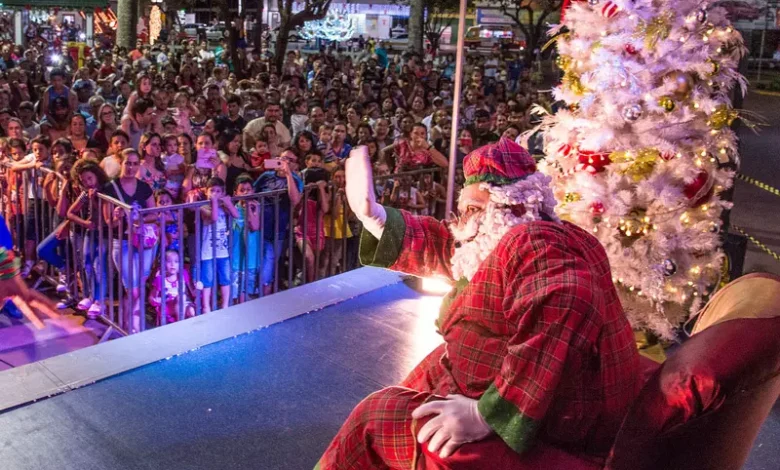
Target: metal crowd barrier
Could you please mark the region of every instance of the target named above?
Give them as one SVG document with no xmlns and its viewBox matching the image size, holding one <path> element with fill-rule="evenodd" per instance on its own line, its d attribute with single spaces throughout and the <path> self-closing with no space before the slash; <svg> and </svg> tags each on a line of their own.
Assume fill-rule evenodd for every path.
<svg viewBox="0 0 780 470">
<path fill-rule="evenodd" d="M 98 279 L 96 292 L 90 292 L 95 297 L 102 298 L 102 312 L 99 319 L 121 334 L 147 330 L 147 313 L 151 283 L 160 275 L 159 306 L 149 312 L 157 325 L 165 325 L 169 319 L 169 309 L 175 304 L 176 314 L 171 320 L 178 321 L 184 319 L 190 303 L 185 271 L 191 273 L 191 283 L 197 286 L 202 277 L 202 243 L 210 243 L 214 260 L 218 250 L 217 221 L 211 224 L 211 240 L 203 240 L 205 225 L 201 219 L 200 209 L 209 204 L 208 200 L 161 207 L 138 209 L 98 192 L 97 207 L 99 223 L 92 231 L 71 224 L 70 236 L 61 242 L 66 266 L 61 272 L 40 262 L 35 267 L 39 275 L 35 287 L 42 290 L 59 284 L 60 274 L 68 281 L 66 296 L 72 301 L 86 296 L 91 281 L 85 274 L 90 272 Z M 251 298 L 247 293 L 250 283 L 256 287 L 255 296 L 261 297 L 358 267 L 357 252 L 360 228 L 344 197 L 339 196 L 333 182 L 329 182 L 330 213 L 327 233 L 331 235 L 321 244 L 326 231 L 325 216 L 319 208 L 316 212 L 316 234 L 309 234 L 309 212 L 304 208 L 313 191 L 319 191 L 316 184 L 305 185 L 298 208 L 291 207 L 287 227 L 280 227 L 280 208 L 286 189 L 234 197 L 230 200 L 242 209 L 244 222 L 241 232 L 234 231 L 234 220 L 226 213 L 227 248 L 231 274 L 228 305 Z M 44 168 L 12 173 L 6 166 L 0 166 L 0 183 L 3 189 L 0 208 L 11 225 L 17 249 L 24 255 L 27 231 L 35 233 L 34 242 L 37 247 L 64 219 L 41 195 L 41 181 L 48 175 L 55 179 L 57 195 L 64 182 L 50 170 Z M 170 292 L 165 281 L 165 253 L 175 242 L 179 260 L 176 292 Z M 444 181 L 447 175 L 437 168 L 375 177 L 376 187 L 385 187 L 388 180 L 407 176 L 418 177 L 427 173 L 434 175 L 433 180 Z M 157 241 L 152 247 L 133 244 L 134 234 L 146 232 L 146 227 L 156 227 Z M 213 310 L 218 310 L 219 282 L 217 261 L 210 264 L 213 283 L 210 302 Z M 251 202 L 258 204 L 260 225 L 255 235 L 250 229 L 248 208 Z M 97 250 L 91 255 L 96 267 L 91 271 L 85 266 L 84 237 L 88 237 L 88 249 Z M 240 246 L 240 276 L 232 276 L 234 248 L 237 242 Z M 193 295 L 195 316 L 204 313 L 199 290 Z M 311 238 L 314 258 L 314 266 L 307 266 L 305 249 Z M 251 237 L 258 244 L 254 260 L 247 257 Z M 113 218 L 116 207 L 125 216 Z M 234 293 L 234 277 L 241 283 Z M 172 224 L 173 235 L 169 241 L 168 229 Z M 257 266 L 249 279 L 250 265 Z M 36 215 L 28 220 L 28 208 Z M 265 226 L 269 219 L 273 221 L 273 227 Z M 355 229 L 348 238 L 350 224 Z M 337 238 L 337 223 L 342 224 Z M 268 256 L 274 257 L 270 266 Z M 36 195 L 26 200 L 25 195 Z"/>
</svg>

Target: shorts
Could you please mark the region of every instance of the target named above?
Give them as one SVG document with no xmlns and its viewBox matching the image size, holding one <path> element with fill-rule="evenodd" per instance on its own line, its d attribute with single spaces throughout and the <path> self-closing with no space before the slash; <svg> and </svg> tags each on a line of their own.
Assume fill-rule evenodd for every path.
<svg viewBox="0 0 780 470">
<path fill-rule="evenodd" d="M 232 297 L 235 298 L 239 296 L 239 293 L 244 293 L 250 295 L 258 295 L 258 285 L 257 283 L 258 269 L 249 269 L 246 271 L 236 270 L 232 272 Z M 244 280 L 246 277 L 246 290 L 244 290 Z"/>
<path fill-rule="evenodd" d="M 217 282 L 219 286 L 231 286 L 231 271 L 229 258 L 217 258 L 216 260 Z M 212 288 L 214 285 L 214 259 L 210 260 L 201 260 L 201 267 L 200 280 L 203 284 L 203 288 Z"/>
</svg>

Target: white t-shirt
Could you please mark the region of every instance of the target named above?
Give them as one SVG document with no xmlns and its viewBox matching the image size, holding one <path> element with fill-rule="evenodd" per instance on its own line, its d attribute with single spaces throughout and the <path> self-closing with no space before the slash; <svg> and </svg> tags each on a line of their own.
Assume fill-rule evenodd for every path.
<svg viewBox="0 0 780 470">
<path fill-rule="evenodd" d="M 499 64 L 498 60 L 494 58 L 489 58 L 491 59 L 486 60 L 484 66 L 484 73 L 485 77 L 489 77 L 493 78 L 496 76 L 497 70 Z"/>
<path fill-rule="evenodd" d="M 216 258 L 220 259 L 229 258 L 227 215 L 223 209 L 219 207 L 216 225 Z M 201 260 L 209 260 L 213 259 L 214 249 L 213 250 L 212 232 L 214 224 L 204 224 L 203 225 L 201 245 Z"/>
</svg>

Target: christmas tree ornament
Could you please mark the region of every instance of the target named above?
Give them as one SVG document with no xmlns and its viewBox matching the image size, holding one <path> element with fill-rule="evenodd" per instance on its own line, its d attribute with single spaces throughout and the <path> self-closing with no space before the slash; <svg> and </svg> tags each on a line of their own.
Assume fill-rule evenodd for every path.
<svg viewBox="0 0 780 470">
<path fill-rule="evenodd" d="M 670 112 L 674 111 L 675 107 L 676 106 L 672 97 L 668 96 L 662 96 L 658 101 L 659 106 L 661 106 L 666 112 Z"/>
<path fill-rule="evenodd" d="M 696 21 L 701 24 L 703 24 L 707 22 L 708 16 L 707 10 L 703 8 L 700 8 L 696 13 Z"/>
<path fill-rule="evenodd" d="M 714 59 L 711 58 L 707 59 L 707 63 L 709 63 L 712 69 L 710 73 L 709 72 L 710 77 L 718 74 L 720 70 L 720 66 Z"/>
<path fill-rule="evenodd" d="M 602 215 L 605 211 L 605 209 L 604 204 L 600 201 L 595 201 L 591 203 L 590 208 L 590 212 L 594 215 L 599 216 L 597 215 Z"/>
<path fill-rule="evenodd" d="M 574 94 L 579 96 L 584 94 L 586 92 L 586 88 L 581 83 L 579 75 L 570 71 L 565 74 L 561 82 L 568 87 Z"/>
<path fill-rule="evenodd" d="M 725 104 L 721 104 L 716 107 L 714 112 L 710 116 L 707 122 L 707 124 L 715 130 L 719 130 L 732 125 L 733 121 L 739 117 L 739 112 L 731 108 Z"/>
<path fill-rule="evenodd" d="M 634 45 L 630 43 L 626 43 L 624 46 L 624 51 L 630 55 L 634 55 L 638 53 L 638 51 Z"/>
<path fill-rule="evenodd" d="M 627 105 L 622 109 L 622 114 L 624 119 L 629 122 L 634 122 L 638 120 L 642 116 L 643 110 L 642 106 L 637 103 L 633 104 Z"/>
<path fill-rule="evenodd" d="M 566 192 L 564 198 L 564 202 L 567 203 L 577 202 L 581 200 L 582 198 L 580 194 L 575 192 Z"/>
<path fill-rule="evenodd" d="M 600 2 L 600 0 L 588 0 L 588 4 L 591 6 L 597 6 Z"/>
<path fill-rule="evenodd" d="M 606 1 L 600 10 L 601 16 L 608 19 L 614 18 L 620 11 L 620 7 L 611 1 Z"/>
<path fill-rule="evenodd" d="M 675 262 L 671 259 L 665 259 L 662 264 L 662 268 L 664 276 L 669 277 L 673 276 L 677 271 L 677 266 Z"/>
<path fill-rule="evenodd" d="M 634 151 L 617 151 L 610 154 L 610 159 L 612 163 L 619 164 L 621 168 L 620 172 L 631 177 L 634 182 L 638 182 L 648 177 L 652 172 L 661 154 L 655 149 L 645 148 Z"/>
<path fill-rule="evenodd" d="M 556 59 L 556 64 L 562 71 L 566 72 L 568 71 L 570 66 L 571 66 L 572 61 L 571 57 L 564 55 L 559 55 Z"/>
<path fill-rule="evenodd" d="M 571 156 L 573 149 L 571 145 L 567 144 L 562 144 L 558 149 L 558 153 L 563 156 L 567 157 Z"/>
<path fill-rule="evenodd" d="M 714 192 L 714 182 L 707 171 L 701 170 L 696 176 L 692 182 L 685 185 L 683 191 L 684 195 L 690 200 L 690 207 L 699 207 L 710 199 Z"/>
<path fill-rule="evenodd" d="M 644 37 L 645 49 L 650 50 L 654 49 L 658 41 L 667 39 L 671 32 L 671 20 L 673 15 L 668 13 L 654 18 L 651 21 L 647 22 L 642 21 L 637 28 L 636 33 L 638 37 Z"/>
<path fill-rule="evenodd" d="M 693 88 L 694 81 L 690 74 L 680 71 L 673 71 L 666 75 L 666 80 L 674 85 L 673 89 L 674 97 L 678 100 L 684 100 L 689 96 Z"/>
<path fill-rule="evenodd" d="M 604 152 L 596 152 L 584 150 L 580 150 L 578 157 L 579 163 L 576 168 L 579 172 L 583 170 L 593 174 L 599 173 L 605 170 L 606 166 L 610 164 L 609 154 Z"/>
</svg>

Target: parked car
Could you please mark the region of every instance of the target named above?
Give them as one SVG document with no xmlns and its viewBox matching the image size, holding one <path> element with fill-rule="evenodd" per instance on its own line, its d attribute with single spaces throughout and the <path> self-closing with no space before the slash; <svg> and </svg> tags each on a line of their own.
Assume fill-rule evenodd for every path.
<svg viewBox="0 0 780 470">
<path fill-rule="evenodd" d="M 182 30 L 187 37 L 191 39 L 198 39 L 204 35 L 206 30 L 206 26 L 202 24 L 193 23 L 191 24 L 187 24 L 183 25 Z"/>
<path fill-rule="evenodd" d="M 503 25 L 489 26 L 481 25 L 479 26 L 472 26 L 468 28 L 464 39 L 465 45 L 471 49 L 475 49 L 479 47 L 488 48 L 498 47 L 511 50 L 514 49 L 525 50 L 526 42 L 511 26 Z"/>
<path fill-rule="evenodd" d="M 396 26 L 390 30 L 390 38 L 393 39 L 408 39 L 408 33 L 406 29 L 404 27 L 400 26 Z"/>
<path fill-rule="evenodd" d="M 224 23 L 220 23 L 206 29 L 206 37 L 209 42 L 219 42 L 228 37 L 229 33 Z"/>
</svg>

